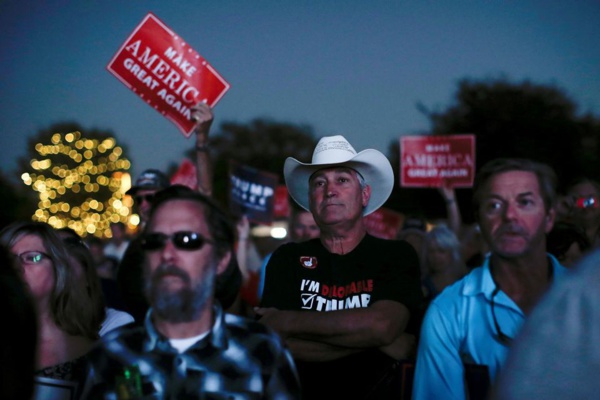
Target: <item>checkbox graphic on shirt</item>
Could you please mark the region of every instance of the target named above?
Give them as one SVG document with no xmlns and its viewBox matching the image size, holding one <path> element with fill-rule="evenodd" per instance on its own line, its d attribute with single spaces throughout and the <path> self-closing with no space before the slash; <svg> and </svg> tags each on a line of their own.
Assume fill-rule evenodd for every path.
<svg viewBox="0 0 600 400">
<path fill-rule="evenodd" d="M 313 307 L 314 300 L 316 296 L 316 294 L 307 293 L 301 295 L 302 303 L 302 309 L 312 309 Z"/>
</svg>

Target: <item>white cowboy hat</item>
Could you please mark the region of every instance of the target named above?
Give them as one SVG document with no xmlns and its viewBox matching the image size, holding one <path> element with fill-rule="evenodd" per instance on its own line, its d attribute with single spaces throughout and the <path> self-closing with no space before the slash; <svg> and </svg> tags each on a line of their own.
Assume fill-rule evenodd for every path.
<svg viewBox="0 0 600 400">
<path fill-rule="evenodd" d="M 371 186 L 371 197 L 363 212 L 364 217 L 373 212 L 383 205 L 390 195 L 394 184 L 394 174 L 389 160 L 380 152 L 374 149 L 367 149 L 358 153 L 342 135 L 322 137 L 313 151 L 312 163 L 303 163 L 291 157 L 287 158 L 284 164 L 284 177 L 290 196 L 304 209 L 309 210 L 309 178 L 317 170 L 330 167 L 344 166 L 356 170 L 364 179 L 367 185 Z"/>
</svg>

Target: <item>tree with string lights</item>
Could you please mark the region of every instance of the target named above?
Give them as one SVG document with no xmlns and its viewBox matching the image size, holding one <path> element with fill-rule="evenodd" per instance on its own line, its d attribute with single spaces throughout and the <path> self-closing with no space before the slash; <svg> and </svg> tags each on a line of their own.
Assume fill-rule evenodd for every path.
<svg viewBox="0 0 600 400">
<path fill-rule="evenodd" d="M 22 182 L 36 192 L 39 200 L 32 220 L 45 222 L 58 229 L 68 227 L 74 230 L 81 236 L 91 234 L 100 237 L 110 237 L 110 223 L 123 222 L 133 229 L 138 223 L 137 215 L 131 213 L 132 201 L 130 197 L 123 194 L 130 184 L 128 171 L 131 165 L 124 148 L 120 146 L 112 133 L 95 130 L 84 130 L 79 125 L 71 123 L 56 124 L 41 131 L 28 142 L 28 157 L 20 161 Z"/>
</svg>

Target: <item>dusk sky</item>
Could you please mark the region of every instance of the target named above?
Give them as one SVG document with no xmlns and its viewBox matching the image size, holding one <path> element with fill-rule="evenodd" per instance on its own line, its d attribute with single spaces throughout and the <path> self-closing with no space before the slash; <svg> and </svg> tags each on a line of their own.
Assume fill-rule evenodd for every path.
<svg viewBox="0 0 600 400">
<path fill-rule="evenodd" d="M 209 62 L 232 86 L 215 108 L 214 131 L 224 121 L 246 123 L 257 117 L 312 126 L 317 137 L 336 134 L 345 135 L 358 151 L 368 147 L 387 153 L 388 145 L 403 135 L 424 133 L 430 128 L 428 119 L 416 109 L 418 101 L 433 110 L 449 107 L 461 78 L 477 79 L 504 76 L 517 83 L 527 78 L 536 83 L 551 84 L 563 89 L 580 107 L 579 112 L 600 113 L 600 1 L 339 1 L 94 1 L 26 1 L 2 0 L 0 4 L 0 47 L 2 51 L 0 89 L 1 171 L 18 178 L 16 159 L 26 153 L 26 138 L 56 122 L 74 121 L 86 128 L 112 130 L 120 143 L 128 147 L 134 177 L 147 168 L 166 169 L 170 163 L 180 163 L 185 151 L 193 145 L 175 126 L 141 100 L 105 69 L 107 64 L 138 23 L 151 10 Z"/>
</svg>

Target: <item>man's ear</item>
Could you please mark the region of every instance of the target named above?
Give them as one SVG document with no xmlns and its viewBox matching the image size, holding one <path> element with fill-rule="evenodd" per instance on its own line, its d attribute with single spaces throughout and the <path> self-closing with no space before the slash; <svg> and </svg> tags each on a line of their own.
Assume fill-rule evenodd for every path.
<svg viewBox="0 0 600 400">
<path fill-rule="evenodd" d="M 218 264 L 216 272 L 218 276 L 219 275 L 224 272 L 227 268 L 231 260 L 232 255 L 231 251 L 228 251 L 221 259 Z"/>
<path fill-rule="evenodd" d="M 545 217 L 545 232 L 548 233 L 551 231 L 554 225 L 556 215 L 556 211 L 555 208 L 550 208 Z"/>
<path fill-rule="evenodd" d="M 370 185 L 366 185 L 364 189 L 362 191 L 362 203 L 363 207 L 366 207 L 367 206 L 370 199 L 371 193 L 371 189 Z"/>
</svg>

